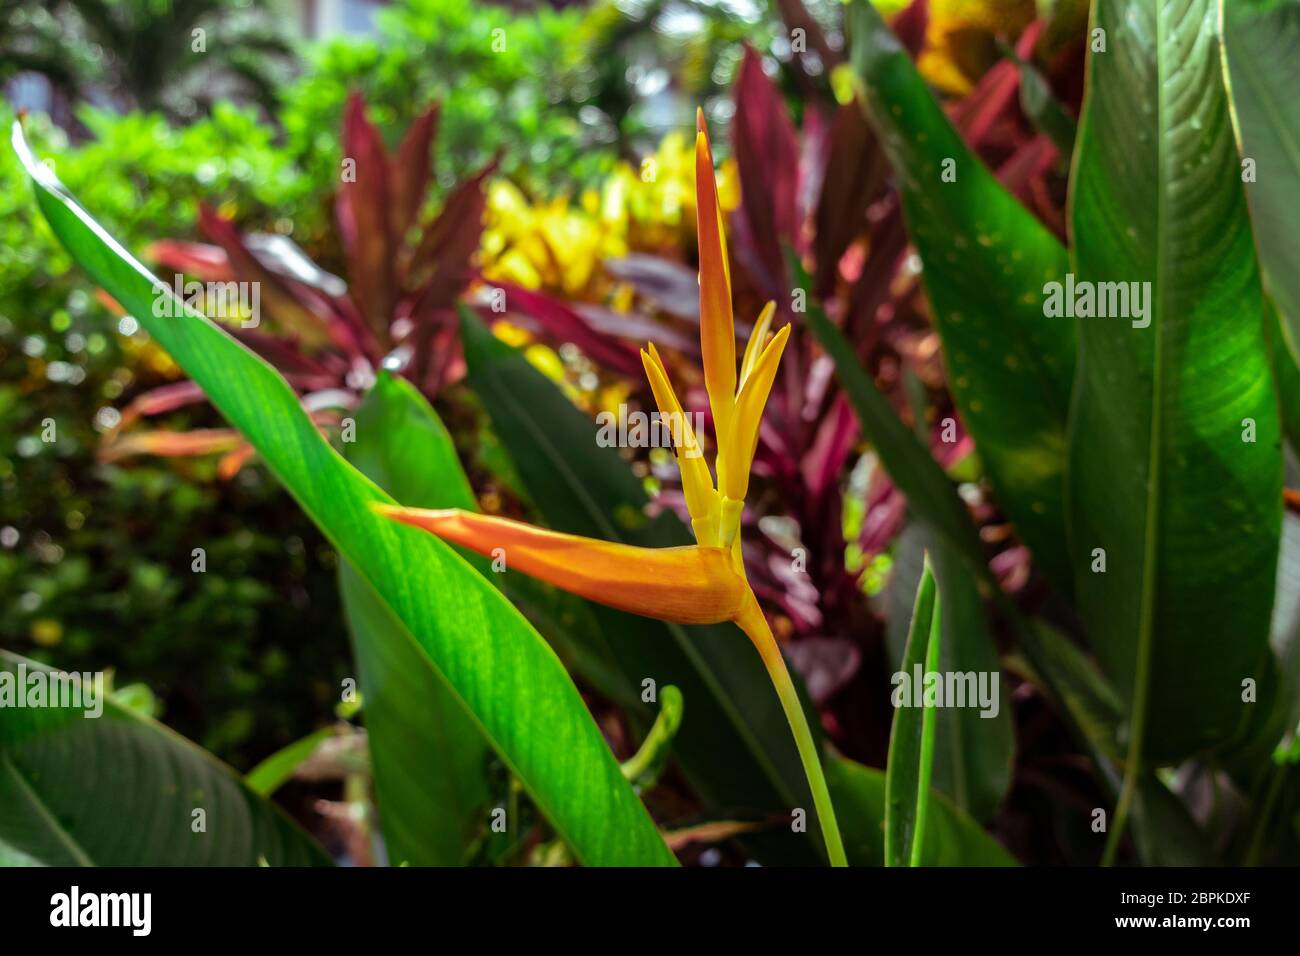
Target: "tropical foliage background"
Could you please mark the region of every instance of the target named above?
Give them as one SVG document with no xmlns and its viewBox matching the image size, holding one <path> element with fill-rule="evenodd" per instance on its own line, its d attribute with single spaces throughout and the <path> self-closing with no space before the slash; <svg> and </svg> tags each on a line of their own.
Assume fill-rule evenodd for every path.
<svg viewBox="0 0 1300 956">
<path fill-rule="evenodd" d="M 387 523 L 368 503 L 463 509 L 650 548 L 691 543 L 681 481 L 670 449 L 604 449 L 594 440 L 600 412 L 655 408 L 637 348 L 656 342 L 687 408 L 702 410 L 694 114 L 702 106 L 712 135 L 740 340 L 769 299 L 790 337 L 757 444 L 743 527 L 745 570 L 800 687 L 851 864 L 1295 863 L 1300 860 L 1300 666 L 1293 442 L 1300 434 L 1295 198 L 1300 3 L 948 0 L 889 2 L 626 0 L 546 5 L 417 0 L 339 6 L 362 20 L 325 36 L 305 5 L 248 0 L 1 3 L 2 120 L 22 130 L 0 164 L 0 666 L 109 672 L 113 704 L 99 722 L 62 710 L 0 713 L 0 863 L 810 864 L 826 861 L 811 795 L 777 697 L 750 642 L 731 624 L 680 626 L 609 610 Z M 154 316 L 151 286 L 103 241 L 109 235 L 162 277 L 259 283 L 265 322 L 255 330 Z M 892 674 L 927 665 L 999 676 L 1000 710 L 894 708 Z M 1046 316 L 1045 285 L 1066 277 L 1152 283 L 1152 322 Z"/>
</svg>

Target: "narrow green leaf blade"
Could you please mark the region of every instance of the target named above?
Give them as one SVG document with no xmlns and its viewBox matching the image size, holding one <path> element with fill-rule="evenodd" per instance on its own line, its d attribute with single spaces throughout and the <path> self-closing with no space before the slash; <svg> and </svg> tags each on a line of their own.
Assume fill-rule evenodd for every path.
<svg viewBox="0 0 1300 956">
<path fill-rule="evenodd" d="M 30 152 L 16 124 L 13 142 L 33 181 L 38 203 L 55 233 L 96 282 L 125 307 L 208 395 L 213 405 L 248 439 L 279 480 L 407 629 L 478 722 L 496 750 L 581 861 L 593 865 L 671 865 L 676 862 L 645 809 L 628 786 L 577 691 L 553 651 L 502 596 L 437 538 L 377 516 L 370 505 L 393 500 L 347 463 L 329 445 L 303 411 L 291 389 L 273 369 L 201 315 L 157 290 L 162 284 L 95 223 Z"/>
<path fill-rule="evenodd" d="M 949 385 L 1000 503 L 1048 577 L 1067 594 L 1072 584 L 1065 539 L 1064 473 L 1066 425 L 1075 356 L 1074 333 L 1067 320 L 1045 317 L 1042 291 L 1047 283 L 1060 281 L 1067 269 L 1067 254 L 1061 243 L 1009 193 L 966 147 L 897 40 L 868 0 L 852 0 L 848 16 L 854 68 L 865 88 L 863 103 L 898 177 L 910 237 L 923 263 L 923 280 L 932 308 L 934 325 L 942 338 Z"/>
<path fill-rule="evenodd" d="M 885 774 L 880 770 L 866 767 L 845 758 L 829 760 L 826 767 L 827 782 L 840 819 L 842 833 L 851 864 L 855 866 L 880 866 L 884 857 L 884 819 L 887 801 Z M 922 846 L 920 866 L 1016 866 L 1016 861 L 1004 847 L 939 792 L 931 794 L 932 813 Z"/>
<path fill-rule="evenodd" d="M 917 865 L 923 844 L 933 765 L 934 728 L 936 708 L 920 705 L 925 685 L 924 674 L 934 671 L 940 642 L 941 612 L 932 568 L 926 556 L 916 592 L 907 641 L 899 674 L 895 675 L 892 699 L 895 709 L 889 743 L 885 780 L 887 800 L 885 808 L 885 866 Z"/>
<path fill-rule="evenodd" d="M 1216 8 L 1212 0 L 1149 3 L 1098 0 L 1093 27 L 1105 30 L 1107 53 L 1090 53 L 1071 200 L 1077 283 L 1135 283 L 1128 297 L 1145 296 L 1148 305 L 1131 318 L 1079 317 L 1080 357 L 1078 388 L 1070 430 L 1069 499 L 1078 604 L 1090 641 L 1125 702 L 1130 737 L 1156 762 L 1175 760 L 1202 749 L 1229 747 L 1268 706 L 1243 703 L 1243 680 L 1255 680 L 1262 694 L 1277 683 L 1267 645 L 1281 517 L 1281 458 L 1278 413 L 1263 320 L 1261 288 L 1219 63 Z"/>
<path fill-rule="evenodd" d="M 43 706 L 16 706 L 31 691 L 33 674 L 48 688 L 53 669 L 0 650 L 0 803 L 0 865 L 107 866 L 257 866 L 329 865 L 327 855 L 279 809 L 245 785 L 228 767 L 174 732 L 107 699 L 98 717 L 87 716 L 86 698 L 47 699 Z"/>
<path fill-rule="evenodd" d="M 1010 703 L 1003 695 L 999 659 L 974 575 L 945 542 L 918 522 L 906 526 L 895 544 L 893 567 L 887 592 L 888 614 L 886 633 L 893 664 L 900 668 L 906 645 L 913 600 L 921 578 L 924 553 L 928 550 L 933 558 L 937 594 L 946 611 L 941 621 L 941 644 L 938 671 L 975 675 L 977 688 L 984 679 L 993 693 L 986 708 L 977 700 L 968 698 L 964 707 L 946 707 L 938 711 L 933 786 L 978 821 L 987 821 L 996 813 L 1010 785 L 1014 746 Z"/>
<path fill-rule="evenodd" d="M 340 585 L 364 695 L 364 719 L 367 728 L 381 823 L 390 863 L 416 865 L 460 865 L 478 828 L 486 823 L 488 743 L 481 730 L 402 625 L 349 564 L 340 566 Z M 348 460 L 402 503 L 414 507 L 476 509 L 476 501 L 461 467 L 450 435 L 424 398 L 406 381 L 383 371 L 355 413 L 356 440 L 346 448 Z M 475 554 L 471 563 L 486 574 L 488 563 Z"/>
</svg>

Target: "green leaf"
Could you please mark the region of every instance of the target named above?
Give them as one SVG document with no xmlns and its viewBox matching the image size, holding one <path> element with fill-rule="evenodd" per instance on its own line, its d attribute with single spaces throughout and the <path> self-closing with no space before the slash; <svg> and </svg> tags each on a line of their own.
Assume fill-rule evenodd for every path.
<svg viewBox="0 0 1300 956">
<path fill-rule="evenodd" d="M 1284 433 L 1293 453 L 1300 453 L 1300 369 L 1291 350 L 1287 347 L 1277 308 L 1273 302 L 1266 300 L 1265 307 L 1267 315 L 1266 322 L 1269 344 L 1279 401 L 1279 409 Z"/>
<path fill-rule="evenodd" d="M 260 762 L 244 776 L 244 784 L 255 793 L 264 797 L 269 797 L 292 777 L 297 768 L 314 754 L 322 742 L 332 737 L 334 733 L 332 728 L 326 726 L 282 748 Z"/>
<path fill-rule="evenodd" d="M 1253 179 L 1245 185 L 1266 285 L 1281 311 L 1291 353 L 1295 357 L 1300 343 L 1300 229 L 1295 220 L 1295 202 L 1300 193 L 1300 70 L 1300 5 L 1290 0 L 1237 0 L 1222 3 L 1223 60 L 1241 158 L 1253 165 Z M 1245 176 L 1246 167 L 1240 167 L 1239 180 Z"/>
<path fill-rule="evenodd" d="M 94 683 L 87 688 L 90 698 L 71 692 L 56 705 L 48 692 L 44 706 L 15 706 L 17 698 L 34 704 L 29 694 L 37 682 L 53 691 L 53 669 L 0 650 L 0 865 L 211 866 L 282 866 L 329 865 L 327 855 L 280 810 L 241 782 L 229 767 L 165 727 L 110 700 L 99 700 L 103 712 L 97 716 Z"/>
<path fill-rule="evenodd" d="M 112 295 L 206 392 L 213 405 L 248 439 L 273 473 L 406 629 L 478 722 L 495 749 L 525 787 L 543 814 L 584 864 L 672 865 L 675 861 L 648 814 L 623 777 L 600 732 L 556 655 L 508 602 L 449 548 L 432 536 L 377 516 L 370 506 L 393 500 L 341 458 L 317 431 L 287 384 L 271 367 L 208 320 L 158 289 L 162 284 L 103 231 L 31 154 L 16 124 L 13 142 L 35 184 L 37 201 L 55 233 L 96 282 Z M 157 305 L 175 308 L 175 317 L 154 314 Z"/>
<path fill-rule="evenodd" d="M 761 660 L 741 631 L 730 625 L 683 627 L 591 605 L 617 665 L 637 690 L 645 679 L 677 686 L 689 704 L 673 752 L 695 790 L 712 810 L 750 810 L 762 815 L 813 806 L 790 730 Z M 648 501 L 642 486 L 615 449 L 597 445 L 597 426 L 517 350 L 495 338 L 473 314 L 462 314 L 462 334 L 470 383 L 490 414 L 495 429 L 547 524 L 560 531 L 648 547 L 679 546 L 694 540 L 676 516 L 665 511 L 652 520 L 645 515 Z M 768 862 L 817 863 L 817 850 L 806 834 L 766 834 L 753 842 L 767 848 L 760 856 Z M 647 726 L 654 714 L 638 695 L 621 702 Z"/>
<path fill-rule="evenodd" d="M 926 555 L 916 592 L 912 616 L 899 674 L 895 676 L 893 698 L 895 709 L 889 742 L 885 781 L 886 790 L 884 860 L 886 866 L 918 866 L 924 844 L 933 765 L 937 707 L 916 705 L 916 698 L 924 694 L 925 674 L 937 673 L 942 615 L 931 565 Z"/>
<path fill-rule="evenodd" d="M 1010 45 L 999 43 L 1001 52 L 1016 64 L 1020 77 L 1020 89 L 1019 98 L 1022 111 L 1038 130 L 1048 136 L 1061 154 L 1067 157 L 1072 154 L 1077 130 L 1077 123 L 1055 96 L 1047 80 L 1034 64 L 1020 57 Z"/>
<path fill-rule="evenodd" d="M 1143 754 L 1159 764 L 1240 741 L 1249 721 L 1264 717 L 1278 677 L 1267 643 L 1281 518 L 1282 464 L 1277 403 L 1265 334 L 1261 288 L 1219 63 L 1215 3 L 1151 3 L 1099 0 L 1093 26 L 1105 31 L 1108 52 L 1089 54 L 1085 100 L 1075 161 L 1071 211 L 1076 280 L 1081 283 L 1146 283 L 1146 319 L 1079 317 L 1080 375 L 1070 430 L 1069 499 L 1078 606 L 1089 641 L 1126 704 L 1131 773 Z M 1256 680 L 1261 703 L 1243 705 L 1242 681 Z M 1105 573 L 1092 570 L 1104 551 Z"/>
<path fill-rule="evenodd" d="M 488 742 L 472 718 L 399 621 L 347 563 L 340 565 L 340 585 L 365 701 L 364 710 L 380 817 L 390 862 L 417 865 L 459 865 L 486 818 Z M 356 440 L 346 448 L 349 461 L 403 504 L 415 507 L 476 509 L 476 500 L 461 467 L 450 435 L 427 402 L 410 383 L 382 371 L 355 414 Z M 474 554 L 470 562 L 484 574 L 491 573 L 487 561 Z"/>
<path fill-rule="evenodd" d="M 1069 558 L 1065 550 L 1064 466 L 1066 425 L 1075 357 L 1074 333 L 1067 320 L 1046 318 L 1042 291 L 1047 283 L 1061 280 L 1067 268 L 1067 254 L 1061 243 L 1009 193 L 967 148 L 920 77 L 908 55 L 868 0 L 852 0 L 848 16 L 854 68 L 865 88 L 863 101 L 898 177 L 909 234 L 923 262 L 923 278 L 947 366 L 949 386 L 1000 503 L 1047 576 L 1067 594 L 1072 587 Z"/>
<path fill-rule="evenodd" d="M 1010 786 L 1014 747 L 1010 702 L 1004 698 L 999 659 L 975 577 L 944 541 L 917 522 L 906 526 L 895 543 L 893 568 L 887 591 L 888 611 L 886 634 L 893 664 L 901 669 L 915 594 L 920 582 L 925 550 L 932 554 L 938 597 L 945 610 L 941 623 L 940 671 L 990 675 L 989 679 L 998 681 L 997 710 L 989 714 L 974 702 L 962 707 L 945 707 L 937 713 L 933 785 L 978 821 L 988 821 L 996 812 Z"/>
<path fill-rule="evenodd" d="M 880 866 L 884 858 L 884 821 L 886 802 L 885 773 L 842 758 L 829 760 L 826 767 L 827 782 L 836 807 L 847 852 L 853 866 Z M 920 862 L 921 866 L 1016 866 L 1016 862 L 1006 849 L 943 795 L 935 791 L 930 798 L 931 815 L 926 830 Z"/>
</svg>

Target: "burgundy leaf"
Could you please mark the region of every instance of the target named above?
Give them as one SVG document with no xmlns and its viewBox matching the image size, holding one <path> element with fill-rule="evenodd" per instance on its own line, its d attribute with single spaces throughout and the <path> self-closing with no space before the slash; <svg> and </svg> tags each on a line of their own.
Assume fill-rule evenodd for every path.
<svg viewBox="0 0 1300 956">
<path fill-rule="evenodd" d="M 237 277 L 226 253 L 220 246 L 177 240 L 161 240 L 151 244 L 146 251 L 146 257 L 163 268 L 193 276 L 204 281 L 230 281 Z"/>
<path fill-rule="evenodd" d="M 811 447 L 803 457 L 800 463 L 805 485 L 813 498 L 820 497 L 833 487 L 857 439 L 859 430 L 857 419 L 849 402 L 843 393 L 838 393 L 832 403 L 831 409 L 819 425 Z"/>
<path fill-rule="evenodd" d="M 233 274 L 242 281 L 257 283 L 261 304 L 273 319 L 287 331 L 295 335 L 306 345 L 313 347 L 339 340 L 335 329 L 337 312 L 332 303 L 326 296 L 302 284 L 275 274 L 246 245 L 243 237 L 233 223 L 218 214 L 204 203 L 199 203 L 199 230 L 223 250 Z"/>
<path fill-rule="evenodd" d="M 366 117 L 364 103 L 359 93 L 353 91 L 346 103 L 343 132 L 344 175 L 336 203 L 336 215 L 348 264 L 348 278 L 352 295 L 366 324 L 380 342 L 386 343 L 398 294 L 396 278 L 396 244 L 389 214 L 388 157 L 379 132 Z"/>
<path fill-rule="evenodd" d="M 612 371 L 639 378 L 645 373 L 636 349 L 595 330 L 581 314 L 566 304 L 547 295 L 508 283 L 496 283 L 503 290 L 510 310 L 522 312 L 535 320 L 553 341 L 573 343 L 594 361 Z"/>
<path fill-rule="evenodd" d="M 425 229 L 410 265 L 408 282 L 415 288 L 410 317 L 417 325 L 427 320 L 430 314 L 450 308 L 473 276 L 472 258 L 479 248 L 486 204 L 485 181 L 495 172 L 496 164 L 495 160 L 476 175 L 462 182 L 453 190 L 439 214 Z"/>
<path fill-rule="evenodd" d="M 390 218 L 394 235 L 399 243 L 414 224 L 423 205 L 432 173 L 431 148 L 436 134 L 440 113 L 439 104 L 432 104 L 408 128 L 392 161 L 390 172 Z"/>
<path fill-rule="evenodd" d="M 630 284 L 639 294 L 652 301 L 662 310 L 672 315 L 699 323 L 698 279 L 695 271 L 664 257 L 642 253 L 633 253 L 622 257 L 605 260 L 604 268 L 612 277 Z"/>
<path fill-rule="evenodd" d="M 732 140 L 739 173 L 745 226 L 769 281 L 778 289 L 784 288 L 785 266 L 781 243 L 795 243 L 798 237 L 796 206 L 799 171 L 799 150 L 796 135 L 781 94 L 764 72 L 760 55 L 746 45 L 734 93 L 736 110 L 732 126 Z"/>
<path fill-rule="evenodd" d="M 861 109 L 856 102 L 842 105 L 836 113 L 830 133 L 829 156 L 815 217 L 816 231 L 814 245 L 816 268 L 815 288 L 818 296 L 825 299 L 834 289 L 840 259 L 851 242 L 865 230 L 867 210 L 885 181 L 887 164 Z"/>
<path fill-rule="evenodd" d="M 914 0 L 895 17 L 891 24 L 893 31 L 914 60 L 918 56 L 923 46 L 928 25 L 928 0 Z"/>
</svg>

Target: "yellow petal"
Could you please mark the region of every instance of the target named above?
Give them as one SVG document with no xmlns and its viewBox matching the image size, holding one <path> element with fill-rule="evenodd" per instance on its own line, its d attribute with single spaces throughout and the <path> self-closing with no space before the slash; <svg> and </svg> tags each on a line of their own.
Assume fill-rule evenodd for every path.
<svg viewBox="0 0 1300 956">
<path fill-rule="evenodd" d="M 764 307 L 747 343 L 741 365 L 740 386 L 743 389 L 746 380 L 751 372 L 760 350 L 765 345 L 776 305 L 775 301 L 769 301 Z"/>
<path fill-rule="evenodd" d="M 643 548 L 554 532 L 512 520 L 457 510 L 427 510 L 375 504 L 374 510 L 397 521 L 432 532 L 439 537 L 492 558 L 504 558 L 507 571 L 516 570 L 593 601 L 622 610 L 677 623 L 700 624 L 731 620 L 742 608 L 748 585 L 734 570 L 727 550 L 713 547 Z"/>
<path fill-rule="evenodd" d="M 736 393 L 736 371 L 735 340 L 727 253 L 721 212 L 718 201 L 713 163 L 702 111 L 697 111 L 696 166 L 697 217 L 699 259 L 700 313 L 702 359 L 706 386 L 718 434 L 725 434 L 729 426 Z"/>
<path fill-rule="evenodd" d="M 716 535 L 707 533 L 709 518 L 714 515 L 716 495 L 708 468 L 703 456 L 703 450 L 669 380 L 666 369 L 652 342 L 648 354 L 642 350 L 641 355 L 657 404 L 675 440 L 680 441 L 680 448 L 675 449 L 682 477 L 684 497 L 700 544 L 710 546 L 717 544 Z"/>
<path fill-rule="evenodd" d="M 730 438 L 718 454 L 720 458 L 725 456 L 727 463 L 725 485 L 722 478 L 723 470 L 719 469 L 719 490 L 726 500 L 743 501 L 747 492 L 750 471 L 762 415 L 790 330 L 788 323 L 781 328 L 759 355 L 738 399 Z"/>
</svg>

